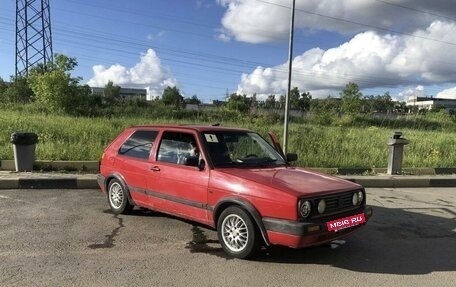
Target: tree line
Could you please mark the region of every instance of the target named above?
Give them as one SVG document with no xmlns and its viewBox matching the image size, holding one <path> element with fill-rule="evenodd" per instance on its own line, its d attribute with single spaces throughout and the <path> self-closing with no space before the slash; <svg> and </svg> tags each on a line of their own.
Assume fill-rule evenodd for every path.
<svg viewBox="0 0 456 287">
<path fill-rule="evenodd" d="M 388 92 L 382 95 L 375 95 L 363 96 L 357 84 L 351 82 L 346 85 L 344 90 L 340 94 L 339 98 L 329 97 L 315 100 L 309 92 L 300 93 L 299 89 L 295 87 L 290 91 L 289 100 L 289 108 L 303 112 L 322 113 L 332 113 L 350 115 L 354 116 L 360 113 L 405 113 L 409 111 L 404 102 L 395 102 Z M 227 107 L 231 109 L 243 112 L 247 112 L 257 108 L 275 110 L 284 110 L 286 99 L 284 95 L 277 96 L 275 95 L 270 95 L 263 101 L 258 101 L 255 95 L 248 97 L 245 95 L 231 94 L 227 101 Z"/>
<path fill-rule="evenodd" d="M 144 99 L 124 100 L 120 94 L 120 87 L 112 82 L 108 82 L 102 94 L 94 94 L 89 86 L 81 84 L 82 77 L 72 77 L 71 73 L 78 64 L 75 58 L 68 57 L 60 54 L 56 54 L 53 61 L 45 66 L 41 64 L 31 69 L 27 76 L 11 77 L 9 84 L 0 78 L 0 103 L 6 105 L 13 105 L 19 103 L 33 103 L 40 110 L 53 113 L 63 113 L 78 116 L 100 116 L 114 114 L 116 109 L 122 112 L 128 106 L 132 110 L 140 108 L 150 109 L 167 107 L 176 110 L 184 109 L 187 104 L 199 105 L 202 101 L 195 95 L 189 98 L 184 98 L 177 87 L 166 87 L 160 97 L 148 102 Z M 364 96 L 356 83 L 351 82 L 346 85 L 339 98 L 328 97 L 323 99 L 316 99 L 308 92 L 302 92 L 296 87 L 291 90 L 289 97 L 289 108 L 295 110 L 324 117 L 346 115 L 353 117 L 361 113 L 405 113 L 409 111 L 404 102 L 394 102 L 388 92 L 382 95 L 370 95 Z M 223 104 L 223 109 L 243 114 L 254 113 L 259 110 L 283 110 L 285 106 L 285 95 L 271 95 L 263 100 L 258 100 L 256 95 L 250 96 L 233 93 L 227 97 Z"/>
</svg>

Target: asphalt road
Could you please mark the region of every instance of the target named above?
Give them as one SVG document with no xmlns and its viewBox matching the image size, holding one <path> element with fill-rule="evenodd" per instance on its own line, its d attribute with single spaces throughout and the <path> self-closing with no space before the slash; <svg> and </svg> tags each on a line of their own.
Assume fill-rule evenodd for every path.
<svg viewBox="0 0 456 287">
<path fill-rule="evenodd" d="M 191 223 L 157 213 L 140 210 L 129 216 L 116 216 L 109 212 L 106 197 L 97 190 L 0 190 L 0 286 L 252 286 L 455 286 L 456 278 L 456 188 L 405 189 L 368 189 L 368 204 L 374 206 L 374 216 L 365 228 L 344 240 L 329 245 L 299 250 L 276 248 L 263 251 L 257 259 L 249 261 L 226 258 L 217 241 L 215 232 Z"/>
</svg>

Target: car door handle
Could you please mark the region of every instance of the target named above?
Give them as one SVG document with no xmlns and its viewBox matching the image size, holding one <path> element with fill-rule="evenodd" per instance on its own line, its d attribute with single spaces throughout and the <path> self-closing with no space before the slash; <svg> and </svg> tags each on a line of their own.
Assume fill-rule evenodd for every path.
<svg viewBox="0 0 456 287">
<path fill-rule="evenodd" d="M 157 166 L 154 166 L 149 169 L 155 172 L 161 171 L 159 170 L 161 169 Z"/>
</svg>

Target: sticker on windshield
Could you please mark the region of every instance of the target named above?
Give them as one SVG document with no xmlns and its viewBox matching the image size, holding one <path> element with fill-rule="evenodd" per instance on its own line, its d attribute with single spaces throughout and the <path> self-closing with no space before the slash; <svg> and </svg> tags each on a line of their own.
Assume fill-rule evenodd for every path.
<svg viewBox="0 0 456 287">
<path fill-rule="evenodd" d="M 205 134 L 206 141 L 209 143 L 218 143 L 218 140 L 216 135 L 214 134 Z"/>
</svg>

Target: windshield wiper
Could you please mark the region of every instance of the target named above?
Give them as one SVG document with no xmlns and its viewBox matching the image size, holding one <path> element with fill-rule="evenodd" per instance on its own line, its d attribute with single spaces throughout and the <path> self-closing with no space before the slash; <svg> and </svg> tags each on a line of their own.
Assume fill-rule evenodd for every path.
<svg viewBox="0 0 456 287">
<path fill-rule="evenodd" d="M 273 164 L 277 162 L 277 159 L 265 158 L 261 159 L 263 160 L 257 162 L 256 164 L 262 166 L 271 166 Z"/>
</svg>

